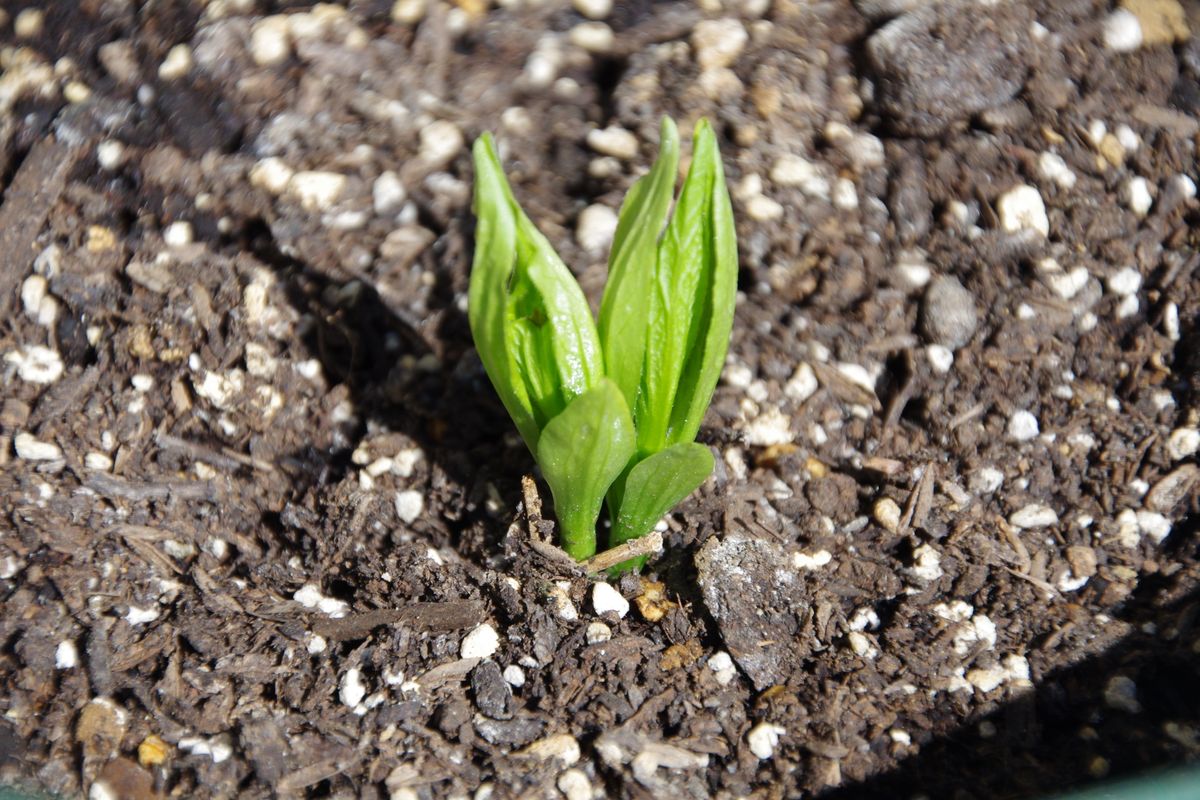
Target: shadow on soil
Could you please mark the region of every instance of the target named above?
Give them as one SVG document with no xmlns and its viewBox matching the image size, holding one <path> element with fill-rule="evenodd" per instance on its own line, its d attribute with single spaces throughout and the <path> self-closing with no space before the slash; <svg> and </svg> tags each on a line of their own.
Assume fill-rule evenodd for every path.
<svg viewBox="0 0 1200 800">
<path fill-rule="evenodd" d="M 466 315 L 455 306 L 456 279 L 442 264 L 466 263 L 462 254 L 443 252 L 443 242 L 457 242 L 470 237 L 452 229 L 471 225 L 468 219 L 453 219 L 444 235 L 421 255 L 418 266 L 436 279 L 427 296 L 428 311 L 419 319 L 401 304 L 390 303 L 363 278 L 354 292 L 345 292 L 351 278 L 329 276 L 281 252 L 265 222 L 254 223 L 242 233 L 242 245 L 275 271 L 294 309 L 314 321 L 301 338 L 308 353 L 319 361 L 331 386 L 342 387 L 360 422 L 328 450 L 310 447 L 290 455 L 289 470 L 300 496 L 307 488 L 339 482 L 351 467 L 350 454 L 370 429 L 378 427 L 405 435 L 420 446 L 432 468 L 433 493 L 462 493 L 471 507 L 482 506 L 492 483 L 511 507 L 518 502 L 519 480 L 498 480 L 498 476 L 518 476 L 532 471 L 532 457 L 508 433 L 512 426 L 474 351 Z M 449 521 L 454 546 L 475 517 Z M 475 551 L 462 553 L 470 557 L 501 550 L 497 542 L 473 542 Z M 487 526 L 491 536 L 498 536 L 494 526 Z"/>
<path fill-rule="evenodd" d="M 1129 598 L 1120 619 L 1133 625 L 1133 632 L 1097 656 L 1040 677 L 1033 690 L 955 732 L 923 744 L 919 754 L 901 763 L 896 770 L 860 783 L 846 785 L 822 795 L 822 800 L 849 800 L 929 798 L 933 800 L 1036 800 L 1106 777 L 1134 776 L 1200 756 L 1200 654 L 1200 619 L 1200 576 L 1190 569 L 1170 577 L 1155 575 L 1145 578 Z M 1184 557 L 1197 555 L 1200 515 L 1194 512 L 1176 527 L 1166 545 Z M 1131 679 L 1136 687 L 1137 713 L 1110 707 L 1121 703 L 1106 703 L 1106 689 L 1116 695 L 1121 684 L 1109 684 L 1117 676 Z"/>
</svg>

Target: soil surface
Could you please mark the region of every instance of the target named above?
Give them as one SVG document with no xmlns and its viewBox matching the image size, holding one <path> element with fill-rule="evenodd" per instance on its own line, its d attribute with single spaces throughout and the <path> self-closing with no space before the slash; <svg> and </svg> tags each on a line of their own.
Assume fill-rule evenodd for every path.
<svg viewBox="0 0 1200 800">
<path fill-rule="evenodd" d="M 1200 286 L 1196 154 L 1200 117 L 1200 11 L 1172 0 L 1054 2 L 706 0 L 696 3 L 353 0 L 342 6 L 249 0 L 9 2 L 0 12 L 0 778 L 69 797 L 312 798 L 664 797 L 1021 798 L 1199 756 Z M 521 487 L 533 466 L 473 353 L 464 310 L 473 231 L 469 142 L 494 130 L 517 196 L 597 302 L 614 215 L 626 188 L 653 160 L 660 115 L 716 121 L 736 208 L 742 288 L 728 366 L 700 437 L 719 453 L 716 474 L 661 525 L 667 548 L 642 574 L 612 582 L 629 609 L 544 542 L 548 528 Z"/>
</svg>

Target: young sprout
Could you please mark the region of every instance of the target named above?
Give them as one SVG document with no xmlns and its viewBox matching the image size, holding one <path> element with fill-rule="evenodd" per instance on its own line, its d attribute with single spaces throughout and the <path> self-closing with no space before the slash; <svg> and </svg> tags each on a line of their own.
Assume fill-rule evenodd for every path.
<svg viewBox="0 0 1200 800">
<path fill-rule="evenodd" d="M 672 213 L 680 141 L 673 121 L 662 120 L 659 155 L 650 171 L 635 183 L 623 202 L 609 260 L 609 275 L 596 326 L 579 285 L 553 249 L 519 207 L 504 176 L 490 135 L 485 134 L 474 144 L 476 248 L 469 293 L 469 319 L 475 344 L 491 381 L 550 485 L 565 551 L 580 561 L 596 552 L 596 521 L 606 498 L 612 525 L 609 547 L 645 535 L 670 509 L 697 488 L 713 470 L 712 452 L 694 441 L 723 365 L 732 324 L 737 274 L 737 253 L 732 211 L 714 131 L 705 119 L 696 125 L 691 165 Z"/>
</svg>

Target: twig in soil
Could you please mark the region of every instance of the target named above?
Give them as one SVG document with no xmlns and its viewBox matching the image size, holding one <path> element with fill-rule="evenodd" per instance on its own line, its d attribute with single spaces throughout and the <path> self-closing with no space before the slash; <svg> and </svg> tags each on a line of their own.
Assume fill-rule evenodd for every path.
<svg viewBox="0 0 1200 800">
<path fill-rule="evenodd" d="M 171 538 L 167 533 L 148 526 L 129 524 L 124 524 L 116 527 L 115 532 L 122 537 L 128 547 L 149 564 L 159 567 L 164 573 L 182 574 L 184 570 L 172 560 L 157 550 L 152 544 Z"/>
<path fill-rule="evenodd" d="M 663 550 L 663 537 L 659 531 L 654 530 L 647 534 L 636 539 L 630 540 L 582 562 L 583 567 L 587 573 L 592 574 L 600 573 L 628 560 L 646 555 L 655 555 Z"/>
<path fill-rule="evenodd" d="M 387 625 L 400 624 L 427 631 L 444 632 L 458 630 L 476 624 L 483 618 L 485 609 L 480 601 L 447 601 L 443 602 L 422 602 L 412 603 L 396 609 L 380 609 L 355 614 L 339 619 L 318 618 L 310 625 L 313 632 L 333 641 L 340 641 L 364 638 L 375 629 Z"/>
<path fill-rule="evenodd" d="M 986 407 L 984 403 L 978 403 L 952 419 L 948 425 L 948 430 L 952 431 L 964 424 L 984 413 Z"/>
<path fill-rule="evenodd" d="M 814 361 L 812 366 L 821 384 L 829 388 L 832 394 L 841 401 L 867 406 L 876 411 L 881 410 L 881 404 L 877 395 L 864 387 L 849 380 L 838 370 L 831 366 Z"/>
<path fill-rule="evenodd" d="M 1027 574 L 1030 568 L 1032 561 L 1028 551 L 1018 534 L 1003 518 L 997 516 L 997 525 L 1015 552 L 1018 566 L 1022 572 Z"/>
<path fill-rule="evenodd" d="M 922 474 L 910 495 L 900 522 L 900 529 L 906 531 L 911 528 L 919 528 L 923 526 L 932 504 L 935 467 L 931 461 L 924 465 Z"/>
<path fill-rule="evenodd" d="M 334 777 L 345 769 L 346 765 L 341 758 L 333 758 L 324 760 L 306 767 L 302 767 L 291 773 L 281 778 L 275 788 L 279 796 L 288 796 L 303 789 Z"/>
<path fill-rule="evenodd" d="M 540 497 L 535 481 L 531 475 L 524 475 L 521 482 L 525 516 L 527 521 L 529 537 L 534 541 L 542 541 L 537 524 L 542 518 L 542 509 Z"/>
<path fill-rule="evenodd" d="M 85 485 L 105 497 L 123 499 L 137 502 L 164 499 L 171 497 L 182 500 L 213 500 L 216 494 L 214 485 L 208 481 L 171 481 L 134 483 L 103 473 L 94 473 L 87 478 Z"/>
<path fill-rule="evenodd" d="M 1001 565 L 1004 570 L 1013 576 L 1024 580 L 1051 596 L 1060 596 L 1060 593 L 1056 587 L 1046 581 L 1036 578 L 1031 575 L 1013 569 L 1005 565 Z"/>
<path fill-rule="evenodd" d="M 224 448 L 219 452 L 200 444 L 188 441 L 172 435 L 158 432 L 155 437 L 155 444 L 164 450 L 181 452 L 197 460 L 218 468 L 233 471 L 241 465 L 268 472 L 275 472 L 276 468 L 273 464 Z"/>
</svg>

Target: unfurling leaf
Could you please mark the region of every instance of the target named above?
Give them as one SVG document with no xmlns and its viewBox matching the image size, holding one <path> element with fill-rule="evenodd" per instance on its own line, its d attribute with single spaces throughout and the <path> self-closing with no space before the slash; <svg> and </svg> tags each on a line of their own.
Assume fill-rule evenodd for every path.
<svg viewBox="0 0 1200 800">
<path fill-rule="evenodd" d="M 661 123 L 659 154 L 651 170 L 634 184 L 623 201 L 609 259 L 609 271 L 598 319 L 598 328 L 605 359 L 606 373 L 618 385 L 631 409 L 635 407 L 640 386 L 647 342 L 647 329 L 659 238 L 666 223 L 674 193 L 679 155 L 678 133 L 675 124 L 667 117 Z"/>
<path fill-rule="evenodd" d="M 606 493 L 628 463 L 634 452 L 635 433 L 628 408 L 620 391 L 611 380 L 602 377 L 595 387 L 577 397 L 543 429 L 535 454 L 554 499 L 555 514 L 561 529 L 564 550 L 578 561 L 591 556 L 596 550 L 595 525 Z"/>
<path fill-rule="evenodd" d="M 541 430 L 575 398 L 595 385 L 603 373 L 599 339 L 581 288 L 556 253 L 520 208 L 506 180 L 489 135 L 485 134 L 474 144 L 476 235 L 476 249 L 469 290 L 469 321 L 477 349 L 488 376 L 531 451 L 535 450 Z"/>
<path fill-rule="evenodd" d="M 672 217 L 658 249 L 649 307 L 646 353 L 641 388 L 634 410 L 639 455 L 652 454 L 672 444 L 694 441 L 722 369 L 732 325 L 737 279 L 737 253 L 731 206 L 715 135 L 706 120 L 696 125 L 691 166 Z"/>
</svg>

